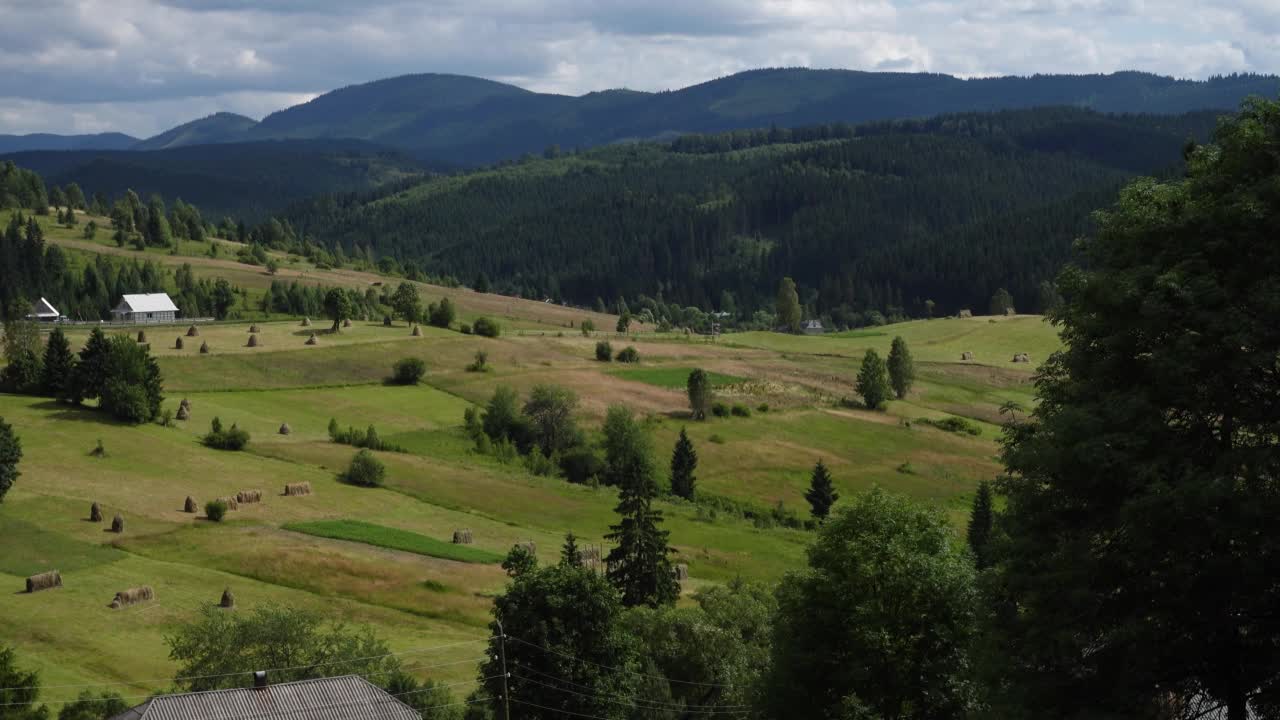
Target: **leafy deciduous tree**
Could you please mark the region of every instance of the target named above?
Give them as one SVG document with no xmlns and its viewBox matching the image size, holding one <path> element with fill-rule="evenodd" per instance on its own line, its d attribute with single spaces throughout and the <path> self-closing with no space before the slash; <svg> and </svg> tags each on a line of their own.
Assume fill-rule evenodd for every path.
<svg viewBox="0 0 1280 720">
<path fill-rule="evenodd" d="M 904 339 L 900 335 L 893 339 L 887 362 L 887 367 L 890 385 L 898 399 L 904 399 L 909 391 L 914 381 L 915 375 L 914 361 Z"/>
<path fill-rule="evenodd" d="M 892 390 L 890 386 L 885 363 L 873 349 L 867 349 L 856 381 L 855 390 L 862 398 L 865 406 L 869 409 L 878 409 L 890 398 Z"/>
</svg>

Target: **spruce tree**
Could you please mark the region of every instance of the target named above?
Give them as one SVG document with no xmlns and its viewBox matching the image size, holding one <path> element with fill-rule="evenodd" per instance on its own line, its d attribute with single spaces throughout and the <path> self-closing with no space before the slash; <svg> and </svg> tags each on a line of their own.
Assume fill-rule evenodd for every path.
<svg viewBox="0 0 1280 720">
<path fill-rule="evenodd" d="M 991 486 L 988 481 L 981 481 L 974 496 L 967 532 L 967 540 L 978 569 L 982 569 L 990 565 L 989 545 L 994 521 Z"/>
<path fill-rule="evenodd" d="M 829 516 L 831 508 L 840 497 L 835 490 L 830 473 L 823 462 L 819 459 L 812 471 L 810 486 L 804 496 L 811 506 L 811 513 L 814 518 L 820 521 L 824 520 Z"/>
<path fill-rule="evenodd" d="M 564 543 L 561 550 L 561 564 L 575 567 L 581 565 L 583 560 L 581 551 L 577 543 L 577 539 L 573 532 L 571 531 L 566 534 Z"/>
<path fill-rule="evenodd" d="M 855 388 L 857 392 L 863 399 L 865 406 L 869 409 L 878 409 L 889 399 L 891 392 L 885 363 L 873 349 L 868 349 L 864 357 L 857 379 Z"/>
<path fill-rule="evenodd" d="M 694 474 L 697 464 L 697 456 L 696 451 L 684 428 L 682 428 L 672 454 L 670 479 L 672 494 L 690 500 L 694 499 L 696 479 Z"/>
<path fill-rule="evenodd" d="M 22 457 L 22 452 L 20 440 L 13 430 L 12 426 L 6 423 L 3 418 L 0 418 L 0 502 L 2 502 L 5 495 L 13 485 L 20 474 L 17 467 Z"/>
<path fill-rule="evenodd" d="M 896 336 L 892 342 L 891 349 L 887 359 L 887 366 L 890 384 L 897 398 L 904 399 L 909 391 L 914 381 L 915 372 L 913 359 L 905 341 L 901 336 Z"/>
<path fill-rule="evenodd" d="M 74 381 L 74 359 L 68 342 L 61 328 L 55 327 L 51 333 L 46 345 L 42 370 L 41 387 L 44 395 L 61 400 L 67 399 L 71 393 Z"/>
<path fill-rule="evenodd" d="M 621 591 L 623 604 L 629 607 L 643 605 L 654 607 L 674 603 L 679 594 L 679 585 L 672 574 L 667 543 L 668 532 L 660 529 L 663 518 L 662 513 L 651 506 L 658 493 L 648 436 L 629 410 L 619 405 L 609 408 L 605 424 L 606 476 L 610 483 L 619 486 L 619 502 L 615 509 L 621 519 L 606 537 L 617 544 L 608 556 L 608 579 Z"/>
</svg>

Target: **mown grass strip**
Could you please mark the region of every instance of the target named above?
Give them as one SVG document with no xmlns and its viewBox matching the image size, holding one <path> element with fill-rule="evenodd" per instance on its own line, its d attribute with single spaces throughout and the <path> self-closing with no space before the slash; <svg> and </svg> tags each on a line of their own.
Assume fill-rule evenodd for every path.
<svg viewBox="0 0 1280 720">
<path fill-rule="evenodd" d="M 439 540 L 413 532 L 355 520 L 323 520 L 285 524 L 284 529 L 320 537 L 358 542 L 395 550 L 469 563 L 499 563 L 504 558 L 496 553 Z"/>
<path fill-rule="evenodd" d="M 688 376 L 694 368 L 688 367 L 642 367 L 613 370 L 611 374 L 622 379 L 634 381 L 671 389 L 683 389 L 687 387 Z M 712 387 L 720 387 L 738 384 L 744 382 L 746 378 L 708 371 L 708 377 Z"/>
</svg>

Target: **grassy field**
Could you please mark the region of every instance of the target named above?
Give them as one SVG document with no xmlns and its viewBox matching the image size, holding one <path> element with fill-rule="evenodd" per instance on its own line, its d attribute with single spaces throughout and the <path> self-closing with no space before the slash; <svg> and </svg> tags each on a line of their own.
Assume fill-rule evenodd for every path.
<svg viewBox="0 0 1280 720">
<path fill-rule="evenodd" d="M 0 506 L 0 588 L 0 634 L 48 684 L 123 682 L 135 694 L 163 688 L 174 671 L 163 638 L 230 587 L 243 607 L 278 602 L 316 609 L 339 621 L 368 624 L 400 650 L 486 637 L 492 596 L 507 582 L 496 562 L 517 542 L 534 541 L 543 562 L 554 562 L 566 531 L 587 543 L 604 545 L 618 497 L 611 488 L 572 485 L 478 453 L 462 427 L 463 414 L 505 384 L 523 395 L 540 382 L 565 385 L 579 396 L 578 424 L 594 442 L 607 407 L 618 403 L 634 409 L 650 428 L 662 485 L 677 433 L 686 428 L 698 451 L 698 492 L 762 511 L 780 506 L 803 517 L 809 472 L 819 458 L 828 465 L 843 498 L 875 484 L 945 509 L 960 529 L 975 485 L 996 475 L 1002 404 L 1033 408 L 1033 369 L 1059 345 L 1054 329 L 1036 317 L 941 319 L 814 337 L 747 332 L 709 339 L 647 332 L 613 340 L 636 344 L 643 361 L 628 367 L 594 361 L 595 336 L 585 338 L 571 327 L 592 314 L 551 305 L 423 285 L 423 299 L 449 295 L 470 315 L 500 316 L 510 329 L 494 340 L 426 326 L 421 337 L 411 337 L 409 325 L 362 321 L 333 334 L 322 319 L 303 329 L 297 319 L 260 323 L 259 347 L 247 348 L 249 320 L 201 325 L 199 338 L 187 338 L 185 323 L 144 329 L 165 378 L 167 410 L 188 398 L 193 416 L 172 426 L 115 424 L 91 408 L 70 407 L 39 398 L 0 395 L 0 414 L 23 438 L 22 476 Z M 687 592 L 739 578 L 771 584 L 802 563 L 810 534 L 675 499 L 662 499 L 659 505 L 678 561 L 690 565 Z M 917 361 L 917 382 L 909 395 L 878 412 L 861 410 L 854 399 L 853 380 L 867 348 L 886 353 L 894 335 L 906 339 Z M 357 450 L 328 439 L 329 419 L 344 427 L 373 427 L 407 453 L 376 453 L 389 470 L 384 488 L 354 488 L 336 479 Z M 709 371 L 717 400 L 751 407 L 751 416 L 690 421 L 684 387 L 693 367 Z M 191 262 L 200 275 L 226 274 L 247 287 L 266 287 L 268 275 L 228 259 L 149 253 L 159 263 Z M 203 501 L 246 489 L 262 489 L 264 501 L 239 507 L 218 524 L 182 511 L 185 497 Z M 241 453 L 211 450 L 198 442 L 214 416 L 250 431 L 252 441 Z M 451 682 L 473 678 L 476 648 L 458 650 L 457 664 L 423 669 L 418 674 Z M 351 271 L 313 271 L 293 261 L 281 273 L 365 287 L 377 276 Z M 424 359 L 428 373 L 418 386 L 386 385 L 392 363 L 405 356 Z M 106 607 L 115 591 L 144 584 L 156 587 L 157 601 L 118 612 Z M 19 593 L 27 574 L 57 568 L 66 586 L 32 596 Z M 945 432 L 915 420 L 965 416 L 982 430 L 978 436 Z M 79 252 L 136 253 L 69 237 L 72 231 L 54 230 L 52 241 Z M 118 535 L 87 519 L 91 502 L 125 518 L 126 531 Z M 285 498 L 284 484 L 311 482 L 313 495 Z M 475 544 L 463 548 L 448 541 L 461 527 L 472 530 Z M 487 372 L 466 370 L 481 349 L 489 356 Z M 1010 363 L 1015 351 L 1031 354 L 1030 365 Z M 87 328 L 71 329 L 72 343 L 83 343 Z M 596 326 L 612 328 L 613 320 L 596 315 Z M 100 440 L 106 457 L 89 454 Z M 318 345 L 303 345 L 314 330 Z"/>
<path fill-rule="evenodd" d="M 411 532 L 360 521 L 344 520 L 330 520 L 286 524 L 283 529 L 321 537 L 363 543 L 389 549 L 469 563 L 500 563 L 504 558 L 500 554 L 459 545 Z"/>
</svg>

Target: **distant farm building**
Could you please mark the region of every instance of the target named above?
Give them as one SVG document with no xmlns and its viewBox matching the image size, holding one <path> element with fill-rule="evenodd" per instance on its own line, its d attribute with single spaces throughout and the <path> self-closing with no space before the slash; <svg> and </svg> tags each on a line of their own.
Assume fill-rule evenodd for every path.
<svg viewBox="0 0 1280 720">
<path fill-rule="evenodd" d="M 31 313 L 27 314 L 26 318 L 30 320 L 35 320 L 41 322 L 57 322 L 61 317 L 59 312 L 46 298 L 42 297 L 34 304 Z"/>
<path fill-rule="evenodd" d="M 358 676 L 351 675 L 268 685 L 265 672 L 254 673 L 254 687 L 155 696 L 143 703 L 115 716 L 109 720 L 221 720 L 243 718 L 258 720 L 421 720 L 420 714 L 393 696 Z"/>
<path fill-rule="evenodd" d="M 150 322 L 166 322 L 176 320 L 178 309 L 166 293 L 152 293 L 150 294 L 127 294 L 123 296 L 121 302 L 112 311 L 113 321 L 145 323 Z"/>
<path fill-rule="evenodd" d="M 820 320 L 812 319 L 805 322 L 802 327 L 802 332 L 807 335 L 820 335 L 824 333 L 825 329 Z"/>
</svg>

